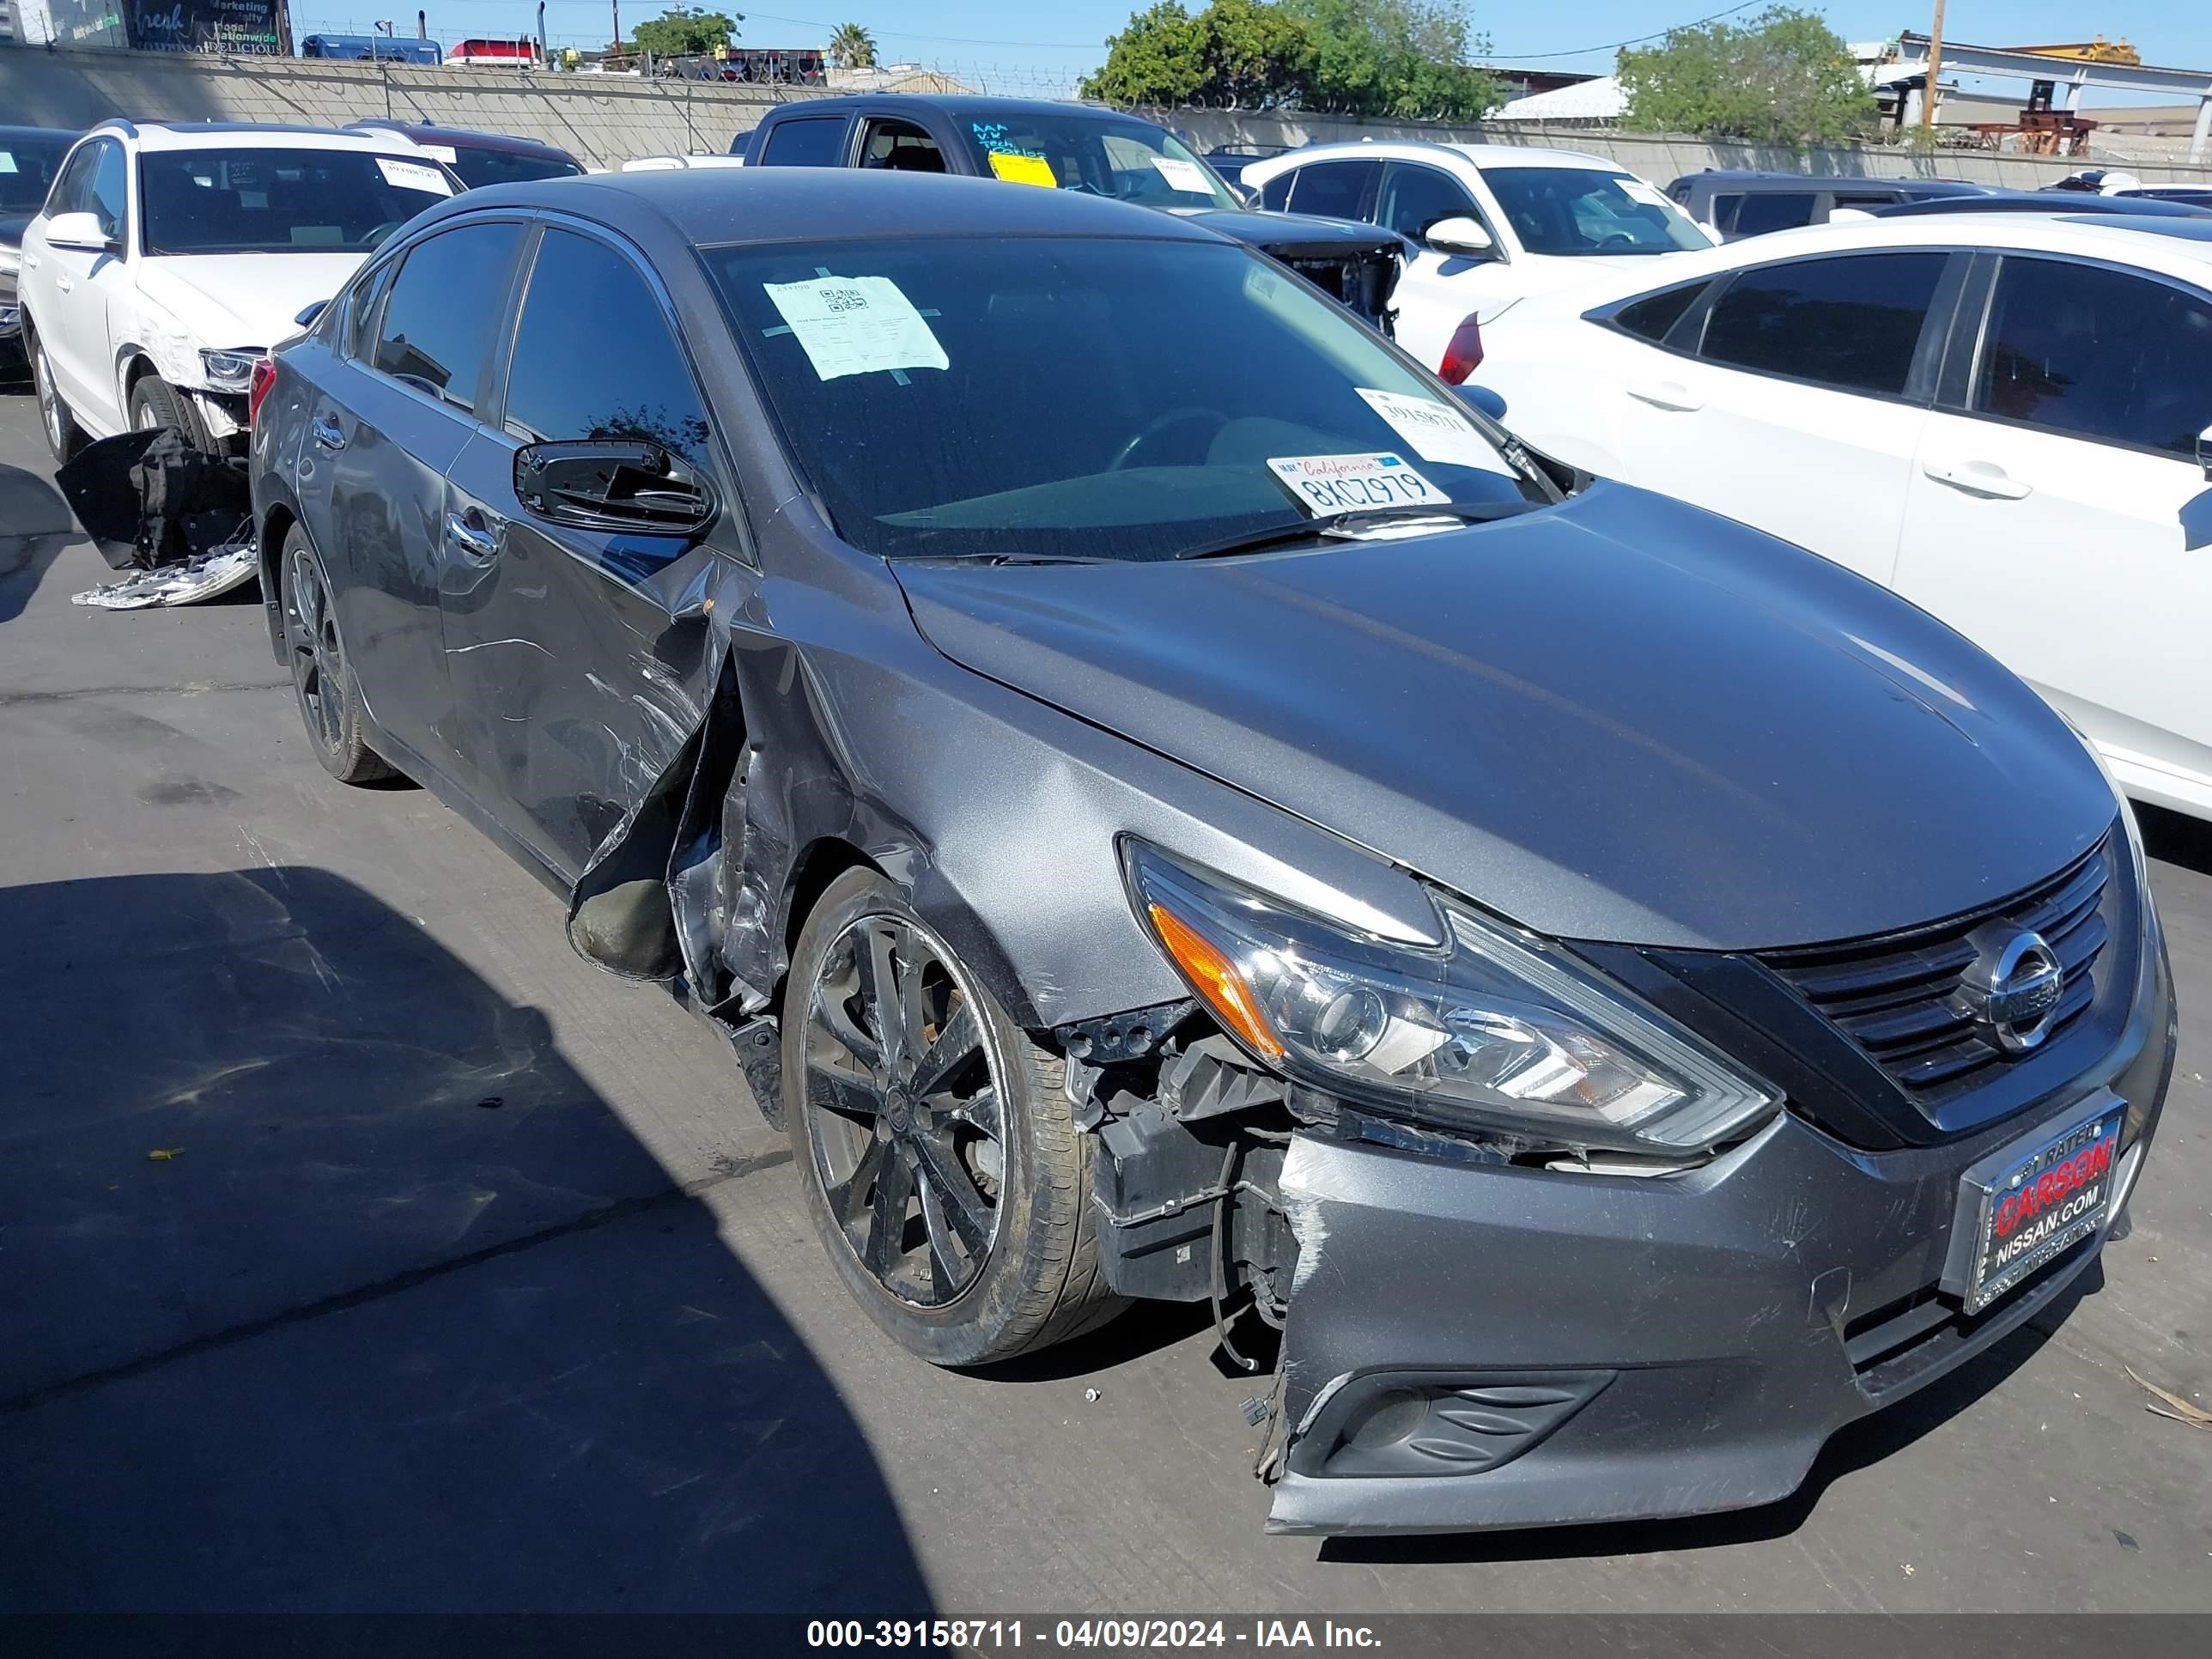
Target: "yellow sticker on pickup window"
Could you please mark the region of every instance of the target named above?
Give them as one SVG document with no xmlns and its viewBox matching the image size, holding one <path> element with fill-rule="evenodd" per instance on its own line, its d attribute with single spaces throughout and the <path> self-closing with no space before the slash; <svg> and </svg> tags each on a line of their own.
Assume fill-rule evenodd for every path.
<svg viewBox="0 0 2212 1659">
<path fill-rule="evenodd" d="M 993 152 L 988 158 L 994 173 L 1001 179 L 1056 189 L 1058 182 L 1048 161 L 1041 156 Z"/>
</svg>

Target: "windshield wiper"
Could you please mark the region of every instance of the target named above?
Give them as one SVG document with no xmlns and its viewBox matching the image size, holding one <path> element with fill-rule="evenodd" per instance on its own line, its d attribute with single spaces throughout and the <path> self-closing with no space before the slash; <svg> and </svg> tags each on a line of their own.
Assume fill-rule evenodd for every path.
<svg viewBox="0 0 2212 1659">
<path fill-rule="evenodd" d="M 1369 532 L 1400 526 L 1410 526 L 1425 521 L 1455 521 L 1463 524 L 1486 523 L 1533 511 L 1546 503 L 1520 501 L 1474 503 L 1444 502 L 1429 506 L 1401 506 L 1363 509 L 1322 520 L 1310 520 L 1202 545 L 1176 556 L 1180 560 L 1233 556 L 1319 538 L 1354 541 L 1380 538 Z"/>
<path fill-rule="evenodd" d="M 1061 565 L 1087 565 L 1114 562 L 1100 558 L 1079 556 L 1026 555 L 1004 553 L 900 556 L 902 562 L 948 565 L 1024 566 Z"/>
</svg>

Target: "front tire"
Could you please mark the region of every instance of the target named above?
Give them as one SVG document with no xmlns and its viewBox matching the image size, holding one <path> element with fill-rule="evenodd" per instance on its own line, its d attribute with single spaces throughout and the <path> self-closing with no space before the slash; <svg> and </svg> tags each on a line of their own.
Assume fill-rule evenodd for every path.
<svg viewBox="0 0 2212 1659">
<path fill-rule="evenodd" d="M 42 430 L 56 464 L 66 464 L 85 446 L 85 437 L 57 386 L 44 343 L 34 329 L 26 325 L 25 338 L 32 364 L 33 379 Z"/>
<path fill-rule="evenodd" d="M 365 707 L 338 633 L 328 579 L 301 529 L 295 525 L 288 531 L 280 556 L 281 606 L 297 701 L 311 745 L 324 769 L 343 783 L 362 784 L 395 777 L 397 771 L 368 744 Z"/>
<path fill-rule="evenodd" d="M 1036 1350 L 1102 1324 L 1121 1309 L 1097 1267 L 1091 1200 L 1091 1139 L 1076 1129 L 1061 1088 L 1061 1061 L 1032 1042 L 890 882 L 871 869 L 854 869 L 830 885 L 805 924 L 795 949 L 784 1003 L 781 1066 L 785 1119 L 815 1225 L 838 1276 L 878 1326 L 908 1350 L 942 1366 L 977 1365 Z"/>
<path fill-rule="evenodd" d="M 183 396 L 151 372 L 143 374 L 131 386 L 127 410 L 130 426 L 134 432 L 171 428 L 179 430 L 195 448 L 205 453 L 214 453 L 212 444 L 197 409 Z"/>
</svg>

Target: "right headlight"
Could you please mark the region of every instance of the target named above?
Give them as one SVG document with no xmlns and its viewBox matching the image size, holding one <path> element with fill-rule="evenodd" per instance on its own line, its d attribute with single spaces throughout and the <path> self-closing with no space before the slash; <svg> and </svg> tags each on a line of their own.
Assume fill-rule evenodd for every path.
<svg viewBox="0 0 2212 1659">
<path fill-rule="evenodd" d="M 1434 951 L 1357 935 L 1128 839 L 1122 850 L 1134 905 L 1156 939 L 1220 1023 L 1256 1060 L 1291 1079 L 1385 1112 L 1541 1142 L 1675 1152 L 1724 1144 L 1777 1109 L 1780 1097 L 1651 1009 L 1554 948 L 1439 899 L 1449 943 Z"/>
</svg>

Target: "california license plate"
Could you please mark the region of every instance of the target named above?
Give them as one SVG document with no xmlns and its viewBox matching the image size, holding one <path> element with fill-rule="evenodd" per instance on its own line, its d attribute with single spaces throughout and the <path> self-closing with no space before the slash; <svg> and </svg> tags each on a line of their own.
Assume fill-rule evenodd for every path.
<svg viewBox="0 0 2212 1659">
<path fill-rule="evenodd" d="M 1448 505 L 1451 498 L 1394 453 L 1267 459 L 1267 465 L 1310 516 L 1325 518 L 1378 508 Z"/>
<path fill-rule="evenodd" d="M 1967 1314 L 1978 1313 L 2069 1248 L 2100 1231 L 2108 1218 L 2114 1188 L 2125 1103 L 2110 1098 L 2095 1114 L 2023 1151 L 2002 1152 L 1968 1170 L 1962 1184 L 1960 1214 L 1974 1216 L 1973 1251 L 1964 1301 Z"/>
</svg>

